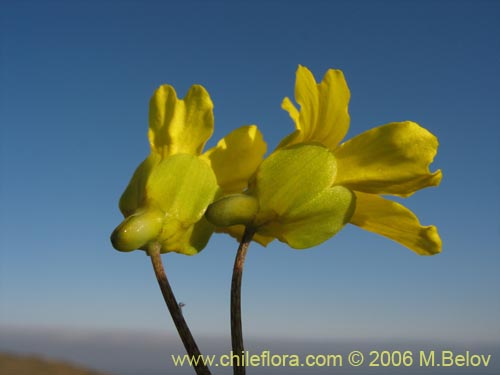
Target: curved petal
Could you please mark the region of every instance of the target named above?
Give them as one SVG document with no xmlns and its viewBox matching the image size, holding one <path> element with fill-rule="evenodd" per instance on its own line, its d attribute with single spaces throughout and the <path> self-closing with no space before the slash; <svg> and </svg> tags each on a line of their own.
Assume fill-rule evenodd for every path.
<svg viewBox="0 0 500 375">
<path fill-rule="evenodd" d="M 296 127 L 296 129 L 300 129 L 300 113 L 295 106 L 287 96 L 283 100 L 281 105 L 282 109 L 288 112 L 291 118 L 295 123 Z"/>
<path fill-rule="evenodd" d="M 224 194 L 229 194 L 241 192 L 247 187 L 250 178 L 261 163 L 267 147 L 259 130 L 255 125 L 241 127 L 233 131 L 219 141 L 216 147 L 210 149 L 201 156 L 203 160 L 207 161 L 214 171 L 216 176 L 218 185 L 222 188 Z"/>
<path fill-rule="evenodd" d="M 301 125 L 297 127 L 303 131 L 303 140 L 309 140 L 312 138 L 317 125 L 318 112 L 320 104 L 318 85 L 311 71 L 306 67 L 299 65 L 296 73 L 295 92 L 295 98 L 300 107 L 299 124 Z"/>
<path fill-rule="evenodd" d="M 278 221 L 274 221 L 259 228 L 258 233 L 276 237 L 281 241 L 296 249 L 303 249 L 315 246 L 329 239 L 343 228 L 349 221 L 354 211 L 355 205 L 355 195 L 349 190 L 340 186 L 336 186 L 325 189 L 315 197 L 301 206 L 296 208 L 287 215 Z"/>
<path fill-rule="evenodd" d="M 148 135 L 152 151 L 164 157 L 175 154 L 184 153 L 199 155 L 213 131 L 213 104 L 207 91 L 201 85 L 193 85 L 183 100 L 178 99 L 174 88 L 169 85 L 162 85 L 155 92 L 150 100 L 149 129 Z"/>
<path fill-rule="evenodd" d="M 297 102 L 300 106 L 300 113 L 287 97 L 282 101 L 282 108 L 288 112 L 295 123 L 297 130 L 282 140 L 278 147 L 283 147 L 302 142 L 318 142 L 333 150 L 344 137 L 348 130 L 350 118 L 348 112 L 348 105 L 350 97 L 350 93 L 343 74 L 340 70 L 328 70 L 321 83 L 317 84 L 313 74 L 305 67 L 299 66 L 296 76 L 295 97 Z"/>
<path fill-rule="evenodd" d="M 315 134 L 316 139 L 331 149 L 335 149 L 345 136 L 349 130 L 350 117 L 348 111 L 348 106 L 350 98 L 350 92 L 344 77 L 343 72 L 339 70 L 329 69 L 325 75 L 322 82 L 318 86 L 320 97 L 320 103 L 318 121 L 318 125 Z"/>
<path fill-rule="evenodd" d="M 372 129 L 357 136 L 341 145 L 334 153 L 337 160 L 338 170 L 335 185 L 345 186 L 353 190 L 376 194 L 389 194 L 403 196 L 409 196 L 418 190 L 426 187 L 439 185 L 442 175 L 440 170 L 430 174 L 429 167 L 437 153 L 438 143 L 437 138 L 425 129 L 413 122 L 408 121 L 399 123 L 392 123 Z"/>
<path fill-rule="evenodd" d="M 300 113 L 288 97 L 285 97 L 282 102 L 281 106 L 283 110 L 287 111 L 295 124 L 296 130 L 287 136 L 283 139 L 281 141 L 277 147 L 277 149 L 298 143 L 300 143 L 303 139 L 304 134 L 300 126 Z"/>
<path fill-rule="evenodd" d="M 151 153 L 139 166 L 134 173 L 126 189 L 120 198 L 119 205 L 120 210 L 125 217 L 132 215 L 140 206 L 142 206 L 145 200 L 145 187 L 149 176 L 154 166 L 158 164 L 160 160 L 159 156 L 155 153 Z"/>
<path fill-rule="evenodd" d="M 433 255 L 441 252 L 442 243 L 435 226 L 422 226 L 417 218 L 410 210 L 399 204 L 376 195 L 355 192 L 356 196 L 356 208 L 354 214 L 351 219 L 351 223 L 364 229 L 381 235 L 389 238 L 405 246 L 420 255 Z"/>
</svg>

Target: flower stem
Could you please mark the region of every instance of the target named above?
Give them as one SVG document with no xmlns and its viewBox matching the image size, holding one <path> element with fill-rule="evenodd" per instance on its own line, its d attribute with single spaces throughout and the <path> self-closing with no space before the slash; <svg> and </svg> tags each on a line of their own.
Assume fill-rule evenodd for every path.
<svg viewBox="0 0 500 375">
<path fill-rule="evenodd" d="M 158 243 L 153 243 L 148 249 L 148 251 L 158 283 L 167 306 L 185 348 L 190 358 L 193 358 L 197 364 L 194 365 L 195 372 L 199 375 L 210 375 L 211 373 L 207 366 L 201 361 L 197 360 L 202 357 L 200 351 L 195 341 L 183 316 L 180 308 L 176 300 L 167 278 L 162 262 L 160 252 L 162 246 Z"/>
<path fill-rule="evenodd" d="M 239 361 L 236 361 L 237 366 L 233 364 L 233 375 L 245 375 L 246 371 L 245 365 L 243 364 L 244 352 L 241 313 L 241 284 L 244 264 L 247 251 L 254 233 L 255 232 L 247 227 L 244 233 L 237 252 L 234 264 L 233 271 L 231 289 L 231 328 L 232 350 L 234 355 L 239 357 Z"/>
</svg>

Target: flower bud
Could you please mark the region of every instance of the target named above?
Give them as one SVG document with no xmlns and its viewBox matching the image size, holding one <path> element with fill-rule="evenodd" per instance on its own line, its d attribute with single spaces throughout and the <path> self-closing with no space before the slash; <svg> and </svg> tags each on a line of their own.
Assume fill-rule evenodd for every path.
<svg viewBox="0 0 500 375">
<path fill-rule="evenodd" d="M 160 210 L 152 208 L 147 208 L 126 218 L 113 232 L 111 236 L 111 241 L 114 248 L 120 251 L 126 252 L 141 248 L 157 238 L 161 230 L 164 218 L 164 214 Z"/>
<path fill-rule="evenodd" d="M 223 227 L 240 224 L 246 225 L 251 224 L 258 210 L 258 202 L 256 198 L 245 194 L 234 194 L 225 196 L 211 204 L 206 211 L 206 218 L 213 224 L 217 226 Z"/>
</svg>

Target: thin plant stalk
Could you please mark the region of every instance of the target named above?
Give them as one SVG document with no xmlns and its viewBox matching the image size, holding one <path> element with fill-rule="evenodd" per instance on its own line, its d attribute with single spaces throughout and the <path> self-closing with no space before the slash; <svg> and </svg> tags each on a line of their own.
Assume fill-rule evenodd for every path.
<svg viewBox="0 0 500 375">
<path fill-rule="evenodd" d="M 250 242 L 255 232 L 247 227 L 245 231 L 239 246 L 234 263 L 231 288 L 231 301 L 230 305 L 231 313 L 231 335 L 233 355 L 238 357 L 238 360 L 233 365 L 233 375 L 245 375 L 246 371 L 245 363 L 243 363 L 244 353 L 241 313 L 241 287 L 242 277 L 245 259 Z"/>
<path fill-rule="evenodd" d="M 202 357 L 201 353 L 196 343 L 184 318 L 180 307 L 176 300 L 167 278 L 160 255 L 161 245 L 158 243 L 154 243 L 149 247 L 148 251 L 158 283 L 167 306 L 185 348 L 190 358 L 194 359 L 194 368 L 197 375 L 212 375 L 209 369 L 201 359 Z"/>
</svg>

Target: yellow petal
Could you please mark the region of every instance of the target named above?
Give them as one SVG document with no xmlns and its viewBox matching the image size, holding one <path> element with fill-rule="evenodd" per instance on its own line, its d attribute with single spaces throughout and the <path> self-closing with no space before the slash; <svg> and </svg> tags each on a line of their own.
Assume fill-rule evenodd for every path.
<svg viewBox="0 0 500 375">
<path fill-rule="evenodd" d="M 438 141 L 436 137 L 416 123 L 407 121 L 399 123 L 392 123 L 372 129 L 359 135 L 344 143 L 334 153 L 337 160 L 338 170 L 335 184 L 345 186 L 353 190 L 376 194 L 390 194 L 404 196 L 408 196 L 420 189 L 431 186 L 436 186 L 440 183 L 442 175 L 440 170 L 430 174 L 429 167 L 437 153 Z"/>
<path fill-rule="evenodd" d="M 300 107 L 300 116 L 299 118 L 300 126 L 297 127 L 303 131 L 303 140 L 307 141 L 311 139 L 317 126 L 317 120 L 320 103 L 318 85 L 311 71 L 305 67 L 299 65 L 296 75 L 295 92 L 295 98 Z"/>
<path fill-rule="evenodd" d="M 289 99 L 285 98 L 282 104 L 282 108 L 289 112 L 296 125 L 296 131 L 282 140 L 278 147 L 283 147 L 302 142 L 318 142 L 333 150 L 344 137 L 348 130 L 350 118 L 348 112 L 348 105 L 350 97 L 350 93 L 343 74 L 340 70 L 328 70 L 321 83 L 317 84 L 313 74 L 305 67 L 299 66 L 296 76 L 295 97 L 297 102 L 300 106 L 300 114 Z"/>
<path fill-rule="evenodd" d="M 255 125 L 241 127 L 233 131 L 219 141 L 216 147 L 210 149 L 201 156 L 203 160 L 207 161 L 214 171 L 219 185 L 225 194 L 241 192 L 247 187 L 248 181 L 261 163 L 267 147 L 259 130 Z"/>
<path fill-rule="evenodd" d="M 402 244 L 420 255 L 432 255 L 441 252 L 442 244 L 436 226 L 422 226 L 417 218 L 410 210 L 399 204 L 376 195 L 355 192 L 356 196 L 356 208 L 354 214 L 351 219 L 351 223 L 369 231 L 382 235 Z"/>
<path fill-rule="evenodd" d="M 281 106 L 283 110 L 287 111 L 292 119 L 295 123 L 296 125 L 296 129 L 300 129 L 300 123 L 299 121 L 300 117 L 300 113 L 295 106 L 288 97 L 285 97 L 282 102 Z"/>
<path fill-rule="evenodd" d="M 200 154 L 204 145 L 213 132 L 213 104 L 207 91 L 201 85 L 193 85 L 183 100 L 179 100 L 173 87 L 169 85 L 163 85 L 156 90 L 150 102 L 149 127 L 148 135 L 152 151 L 163 157 L 179 153 Z"/>
<path fill-rule="evenodd" d="M 300 125 L 300 113 L 288 97 L 285 97 L 282 102 L 281 108 L 287 111 L 294 122 L 297 130 L 290 134 L 283 139 L 281 141 L 277 148 L 283 147 L 299 143 L 303 140 L 304 133 L 303 132 Z"/>
<path fill-rule="evenodd" d="M 314 136 L 316 141 L 317 140 L 331 149 L 335 149 L 348 132 L 350 120 L 348 110 L 348 106 L 350 98 L 350 92 L 342 72 L 343 71 L 330 69 L 325 75 L 322 82 L 318 86 L 320 98 L 320 103 L 318 119 L 318 125 Z"/>
<path fill-rule="evenodd" d="M 151 153 L 139 166 L 136 170 L 125 191 L 120 198 L 119 206 L 122 213 L 125 217 L 132 215 L 136 210 L 144 204 L 145 198 L 145 187 L 149 176 L 153 168 L 160 161 L 160 157 L 156 153 Z"/>
</svg>

